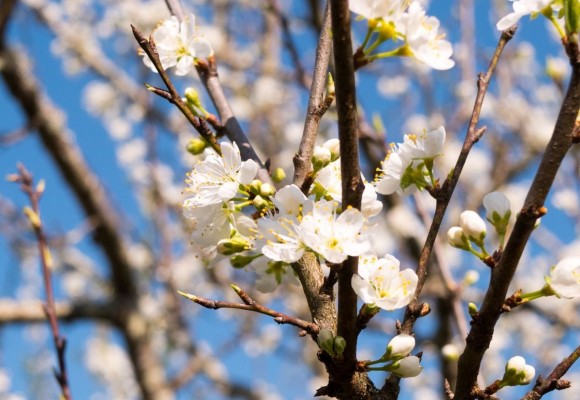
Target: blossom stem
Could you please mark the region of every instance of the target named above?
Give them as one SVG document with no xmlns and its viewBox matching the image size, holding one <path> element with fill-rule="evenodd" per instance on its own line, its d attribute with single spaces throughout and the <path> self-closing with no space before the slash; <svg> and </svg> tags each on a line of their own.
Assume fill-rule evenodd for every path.
<svg viewBox="0 0 580 400">
<path fill-rule="evenodd" d="M 520 295 L 521 299 L 521 303 L 525 303 L 542 297 L 549 296 L 553 295 L 553 293 L 549 293 L 546 289 L 547 286 L 549 290 L 549 285 L 545 285 L 542 289 Z"/>
<path fill-rule="evenodd" d="M 482 260 L 484 260 L 489 256 L 486 251 L 479 252 L 470 246 L 467 250 L 475 256 Z"/>
<path fill-rule="evenodd" d="M 365 362 L 365 366 L 367 369 L 371 369 L 367 366 L 374 365 L 381 363 L 387 362 L 387 360 L 382 357 L 377 360 L 369 361 Z"/>
<path fill-rule="evenodd" d="M 248 201 L 243 202 L 235 205 L 235 207 L 236 211 L 240 211 L 245 207 L 253 204 L 253 201 L 248 200 Z"/>
<path fill-rule="evenodd" d="M 504 246 L 505 242 L 505 232 L 502 233 L 498 232 L 499 247 L 499 251 L 503 251 Z"/>
<path fill-rule="evenodd" d="M 369 41 L 371 37 L 373 30 L 369 25 L 367 32 L 362 44 L 361 45 L 360 47 L 363 49 L 365 48 Z"/>
<path fill-rule="evenodd" d="M 558 22 L 554 15 L 551 15 L 551 16 L 549 19 L 552 24 L 553 24 L 557 31 L 560 36 L 561 39 L 565 39 L 566 38 L 566 34 L 564 30 L 563 30 L 561 26 Z"/>
<path fill-rule="evenodd" d="M 364 55 L 367 56 L 381 44 L 385 41 L 379 35 L 371 45 L 363 51 Z M 368 58 L 373 60 L 373 56 L 372 56 Z"/>
<path fill-rule="evenodd" d="M 367 368 L 367 371 L 391 371 L 391 364 L 390 364 L 379 367 L 373 367 Z"/>
<path fill-rule="evenodd" d="M 402 46 L 397 48 L 390 51 L 379 53 L 369 56 L 369 60 L 373 61 L 380 58 L 386 58 L 396 56 L 403 55 L 402 51 L 405 47 L 406 46 Z"/>
</svg>

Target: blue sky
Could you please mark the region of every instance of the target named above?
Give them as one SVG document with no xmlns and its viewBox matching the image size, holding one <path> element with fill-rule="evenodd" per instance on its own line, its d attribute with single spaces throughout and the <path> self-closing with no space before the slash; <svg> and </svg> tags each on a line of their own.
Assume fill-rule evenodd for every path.
<svg viewBox="0 0 580 400">
<path fill-rule="evenodd" d="M 53 36 L 20 6 L 9 30 L 9 43 L 23 43 L 33 58 L 34 70 L 52 101 L 67 111 L 67 121 L 90 166 L 101 179 L 115 203 L 125 214 L 134 233 L 147 228 L 142 222 L 135 198 L 126 194 L 127 181 L 117 163 L 112 142 L 99 120 L 88 114 L 82 106 L 82 91 L 85 84 L 95 76 L 86 72 L 73 77 L 66 76 L 60 61 L 51 54 L 50 47 Z M 10 146 L 0 147 L 0 177 L 14 172 L 16 163 L 23 162 L 36 177 L 46 180 L 47 188 L 41 204 L 45 224 L 51 233 L 62 233 L 78 226 L 84 218 L 75 200 L 66 189 L 62 179 L 45 153 L 36 136 L 32 134 L 22 141 Z M 296 382 L 305 382 L 307 375 L 295 370 L 290 380 L 285 381 L 286 373 L 279 367 L 287 365 L 292 358 L 281 354 L 263 358 L 248 359 L 240 348 L 224 355 L 224 361 L 231 366 L 230 374 L 237 381 L 248 381 L 259 371 L 263 372 L 270 382 L 280 383 L 284 393 L 291 393 L 293 398 L 308 398 L 309 388 L 297 387 Z M 1 349 L 0 366 L 10 370 L 14 391 L 30 396 L 26 364 L 30 357 L 43 349 L 43 345 L 31 345 L 24 339 L 31 331 L 20 325 L 0 328 Z M 82 363 L 84 341 L 93 331 L 94 327 L 89 323 L 64 324 L 63 333 L 68 337 L 70 345 L 67 352 L 73 391 L 76 399 L 88 399 L 98 385 L 83 368 L 74 368 Z M 369 114 L 378 113 L 393 127 L 403 124 L 403 115 L 396 108 L 397 100 L 388 101 L 377 96 L 373 77 L 362 72 L 358 86 L 361 104 Z M 514 42 L 528 41 L 534 44 L 538 59 L 543 60 L 548 55 L 563 54 L 557 42 L 547 38 L 544 21 L 529 22 L 526 17 Z M 4 239 L 0 236 L 0 297 L 16 297 L 17 282 L 23 273 L 17 259 L 11 251 Z M 477 65 L 478 72 L 484 67 L 499 35 L 491 23 L 489 2 L 476 2 L 477 15 L 476 32 L 478 43 L 484 50 Z M 196 326 L 197 334 L 206 340 L 212 340 L 216 348 L 226 337 L 220 317 L 213 311 L 203 310 Z M 4 86 L 0 83 L 0 132 L 7 132 L 22 127 L 23 119 L 19 109 L 14 106 Z M 428 12 L 440 18 L 452 41 L 458 37 L 456 21 L 449 1 L 434 1 Z M 19 208 L 27 202 L 16 185 L 0 179 L 0 196 L 12 200 Z M 102 255 L 88 242 L 78 246 L 97 261 L 103 261 Z M 384 336 L 368 334 L 368 347 L 384 345 Z M 452 81 L 453 72 L 433 72 L 433 80 Z M 283 349 L 289 354 L 300 350 L 301 341 L 292 340 Z M 388 66 L 382 64 L 377 68 L 392 71 L 400 67 L 396 62 Z M 282 327 L 283 335 L 295 335 L 293 328 Z M 119 60 L 120 64 L 129 63 L 133 68 L 140 60 Z M 299 42 L 299 48 L 312 48 L 313 43 Z M 426 319 L 420 329 L 428 329 L 431 323 Z M 56 385 L 50 381 L 51 393 L 56 393 Z M 356 33 L 357 43 L 362 39 L 362 34 Z M 272 323 L 266 318 L 261 318 L 264 324 Z M 302 35 L 299 40 L 307 40 L 306 35 Z M 122 342 L 116 334 L 113 340 Z M 171 148 L 166 144 L 167 156 Z M 55 362 L 51 358 L 47 364 L 51 365 Z M 572 230 L 565 235 L 574 236 Z M 46 333 L 46 326 L 39 329 Z M 52 349 L 47 347 L 49 356 Z"/>
</svg>

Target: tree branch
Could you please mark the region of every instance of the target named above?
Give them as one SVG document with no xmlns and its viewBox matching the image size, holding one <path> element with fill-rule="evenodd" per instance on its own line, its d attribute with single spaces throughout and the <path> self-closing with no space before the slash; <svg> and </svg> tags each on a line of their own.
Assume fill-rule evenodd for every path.
<svg viewBox="0 0 580 400">
<path fill-rule="evenodd" d="M 19 183 L 22 191 L 26 194 L 29 199 L 31 206 L 23 209 L 31 225 L 36 238 L 43 279 L 46 300 L 42 305 L 44 313 L 49 322 L 54 344 L 56 350 L 58 363 L 58 369 L 54 369 L 54 375 L 61 389 L 62 397 L 67 400 L 72 399 L 67 373 L 65 353 L 67 340 L 65 336 L 61 336 L 57 319 L 51 273 L 52 267 L 52 258 L 44 232 L 39 205 L 40 198 L 44 190 L 44 183 L 40 183 L 35 187 L 33 177 L 21 163 L 18 167 L 18 174 L 10 176 L 9 179 L 15 183 Z"/>
<path fill-rule="evenodd" d="M 302 188 L 308 174 L 312 171 L 312 164 L 311 160 L 320 121 L 328 107 L 325 107 L 324 98 L 327 79 L 327 73 L 332 44 L 331 35 L 330 3 L 327 2 L 319 38 L 316 51 L 316 57 L 312 83 L 310 91 L 309 100 L 301 142 L 297 153 L 293 159 L 295 169 L 293 183 Z"/>
<path fill-rule="evenodd" d="M 545 379 L 539 376 L 533 389 L 524 396 L 521 400 L 538 400 L 548 393 L 555 390 L 562 390 L 570 387 L 570 382 L 568 381 L 560 380 L 564 375 L 580 357 L 580 346 L 574 350 L 574 352 L 567 357 L 555 367 L 551 374 Z"/>
<path fill-rule="evenodd" d="M 349 4 L 347 0 L 330 0 L 334 57 L 336 72 L 335 82 L 336 88 L 336 104 L 338 115 L 338 124 L 340 144 L 341 173 L 342 183 L 342 206 L 344 210 L 350 207 L 360 209 L 362 194 L 364 187 L 361 177 L 359 162 L 357 129 L 358 125 L 354 68 Z M 342 336 L 346 342 L 346 346 L 340 368 L 345 375 L 345 382 L 351 385 L 348 389 L 353 396 L 367 395 L 368 388 L 366 379 L 359 380 L 353 379 L 356 365 L 356 355 L 358 331 L 356 322 L 357 318 L 357 296 L 352 287 L 351 280 L 353 274 L 357 272 L 358 257 L 349 257 L 343 264 L 338 274 L 338 308 L 337 335 Z"/>
<path fill-rule="evenodd" d="M 200 305 L 206 308 L 216 310 L 222 308 L 235 309 L 256 312 L 273 317 L 275 322 L 279 324 L 289 324 L 300 328 L 308 334 L 313 335 L 317 335 L 319 328 L 317 325 L 279 312 L 266 307 L 253 300 L 250 296 L 237 286 L 231 285 L 234 290 L 242 300 L 244 304 L 230 302 L 205 299 L 194 295 L 178 291 L 178 293 L 195 303 Z"/>
<path fill-rule="evenodd" d="M 110 263 L 113 285 L 117 293 L 133 296 L 136 292 L 131 275 L 131 267 L 126 252 L 126 247 L 120 234 L 119 217 L 106 195 L 101 183 L 87 165 L 78 146 L 73 141 L 65 122 L 64 115 L 43 92 L 34 78 L 23 55 L 7 47 L 4 43 L 0 43 L 0 57 L 5 61 L 1 73 L 5 83 L 29 120 L 38 130 L 42 143 L 56 164 L 94 227 L 93 236 L 94 240 L 102 249 Z"/>
<path fill-rule="evenodd" d="M 118 310 L 119 304 L 112 302 L 81 302 L 77 303 L 73 302 L 62 301 L 54 303 L 55 314 L 58 319 L 67 322 L 71 322 L 79 320 L 100 320 L 113 323 Z M 19 324 L 38 323 L 46 321 L 46 316 L 43 311 L 41 302 L 38 300 L 22 300 L 0 299 L 0 325 L 7 324 Z"/>
</svg>

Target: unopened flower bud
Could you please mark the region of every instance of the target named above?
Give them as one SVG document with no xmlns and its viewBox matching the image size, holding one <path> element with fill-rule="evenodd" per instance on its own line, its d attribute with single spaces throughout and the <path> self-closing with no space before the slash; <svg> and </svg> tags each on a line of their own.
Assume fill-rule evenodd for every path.
<svg viewBox="0 0 580 400">
<path fill-rule="evenodd" d="M 249 184 L 249 190 L 253 193 L 257 195 L 260 194 L 262 183 L 260 180 L 256 179 Z"/>
<path fill-rule="evenodd" d="M 276 168 L 272 174 L 271 175 L 272 179 L 275 183 L 279 183 L 280 182 L 286 178 L 286 174 L 283 168 Z"/>
<path fill-rule="evenodd" d="M 546 74 L 552 79 L 558 82 L 563 81 L 567 74 L 569 68 L 569 64 L 565 58 L 561 57 L 548 57 L 546 63 Z"/>
<path fill-rule="evenodd" d="M 220 240 L 217 244 L 217 252 L 221 254 L 226 256 L 235 254 L 250 249 L 250 245 L 248 241 L 242 237 L 238 236 L 230 239 L 224 239 Z"/>
<path fill-rule="evenodd" d="M 412 351 L 415 346 L 415 339 L 413 336 L 405 334 L 401 334 L 394 337 L 389 343 L 387 347 L 385 355 L 390 359 L 398 359 L 402 358 L 406 356 Z"/>
<path fill-rule="evenodd" d="M 252 200 L 253 204 L 256 209 L 261 210 L 269 206 L 270 202 L 269 202 L 261 196 L 259 195 Z"/>
<path fill-rule="evenodd" d="M 486 218 L 495 228 L 498 234 L 505 234 L 507 225 L 508 225 L 511 214 L 509 199 L 501 192 L 493 192 L 486 195 L 483 200 L 483 203 L 486 210 Z"/>
<path fill-rule="evenodd" d="M 237 254 L 237 255 L 232 256 L 230 259 L 231 265 L 235 268 L 239 269 L 244 267 L 251 263 L 258 256 L 246 256 Z"/>
<path fill-rule="evenodd" d="M 44 179 L 40 179 L 36 187 L 36 191 L 38 194 L 42 194 L 45 190 L 46 185 L 46 181 Z"/>
<path fill-rule="evenodd" d="M 468 304 L 468 311 L 469 315 L 473 318 L 478 314 L 478 309 L 476 304 L 471 302 L 469 303 Z"/>
<path fill-rule="evenodd" d="M 460 249 L 467 250 L 471 247 L 464 233 L 462 228 L 458 227 L 453 227 L 448 230 L 447 235 L 448 239 L 448 243 L 452 246 Z"/>
<path fill-rule="evenodd" d="M 340 156 L 340 143 L 339 139 L 335 138 L 327 141 L 323 144 L 323 147 L 328 149 L 330 151 L 331 155 L 331 161 L 333 161 L 337 160 Z"/>
<path fill-rule="evenodd" d="M 563 259 L 551 268 L 549 276 L 545 278 L 549 289 L 549 293 L 553 294 L 560 298 L 565 298 L 570 299 L 580 297 L 580 283 L 578 279 L 580 275 L 580 257 L 576 256 L 571 256 Z"/>
<path fill-rule="evenodd" d="M 314 171 L 319 171 L 330 163 L 332 158 L 330 150 L 324 147 L 316 146 L 313 151 L 313 154 L 311 159 Z"/>
<path fill-rule="evenodd" d="M 393 364 L 392 372 L 402 378 L 408 378 L 417 376 L 421 373 L 423 368 L 420 364 L 420 359 L 415 356 L 409 356 Z"/>
<path fill-rule="evenodd" d="M 474 211 L 467 210 L 461 213 L 460 218 L 460 226 L 463 230 L 463 233 L 472 241 L 477 245 L 481 247 L 483 246 L 483 242 L 486 235 L 486 227 L 485 223 L 481 217 Z"/>
<path fill-rule="evenodd" d="M 200 107 L 201 103 L 199 95 L 197 91 L 197 90 L 192 87 L 187 87 L 185 90 L 185 96 L 186 100 L 194 106 L 196 107 Z"/>
<path fill-rule="evenodd" d="M 186 150 L 191 154 L 194 155 L 198 155 L 203 153 L 207 146 L 208 145 L 206 141 L 200 138 L 194 138 L 189 141 L 186 146 Z"/>
<path fill-rule="evenodd" d="M 471 269 L 467 271 L 465 275 L 463 280 L 465 285 L 469 286 L 473 285 L 479 280 L 480 276 L 479 272 L 476 270 Z"/>
<path fill-rule="evenodd" d="M 274 186 L 268 183 L 263 183 L 260 188 L 260 195 L 264 197 L 270 197 L 276 193 L 276 190 Z"/>
<path fill-rule="evenodd" d="M 520 385 L 526 385 L 530 383 L 534 377 L 535 375 L 535 369 L 534 367 L 530 365 L 526 365 L 524 368 L 524 373 L 521 379 Z"/>
<path fill-rule="evenodd" d="M 535 369 L 532 365 L 527 365 L 524 358 L 520 356 L 513 357 L 506 363 L 504 375 L 501 381 L 501 385 L 506 386 L 525 385 L 531 382 L 535 375 Z"/>
<path fill-rule="evenodd" d="M 444 358 L 448 360 L 455 361 L 459 359 L 460 353 L 457 347 L 453 344 L 446 344 L 441 348 L 441 352 Z"/>
</svg>

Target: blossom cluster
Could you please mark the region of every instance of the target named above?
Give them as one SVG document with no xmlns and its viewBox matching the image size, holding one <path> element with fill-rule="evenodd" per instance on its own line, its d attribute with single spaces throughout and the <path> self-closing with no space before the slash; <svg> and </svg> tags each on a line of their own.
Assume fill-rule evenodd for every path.
<svg viewBox="0 0 580 400">
<path fill-rule="evenodd" d="M 434 188 L 437 184 L 433 171 L 435 159 L 443 154 L 443 148 L 446 136 L 445 128 L 441 126 L 435 130 L 417 135 L 408 134 L 404 136 L 404 142 L 397 145 L 391 144 L 391 150 L 381 165 L 380 172 L 382 173 L 378 178 L 376 184 L 376 192 L 387 195 L 396 192 L 403 194 L 410 194 L 417 190 L 429 187 Z"/>
<path fill-rule="evenodd" d="M 546 296 L 553 296 L 570 299 L 580 297 L 580 256 L 571 256 L 563 259 L 551 268 L 549 275 L 545 277 L 546 284 L 539 290 L 532 292 L 519 294 L 519 298 L 522 303 Z M 485 247 L 485 239 L 487 234 L 486 223 L 475 211 L 467 210 L 461 213 L 459 226 L 451 227 L 447 233 L 449 245 L 470 252 L 482 260 L 487 260 L 490 256 Z M 483 204 L 486 210 L 486 219 L 494 228 L 499 240 L 499 252 L 503 250 L 507 230 L 511 214 L 510 203 L 507 197 L 499 192 L 493 192 L 486 195 L 483 200 Z M 479 247 L 480 251 L 474 249 L 473 245 Z"/>
<path fill-rule="evenodd" d="M 460 226 L 455 226 L 449 229 L 447 234 L 449 244 L 457 248 L 470 252 L 483 260 L 490 256 L 485 248 L 485 239 L 487 234 L 486 223 L 475 211 L 467 210 L 460 214 Z M 503 194 L 499 192 L 493 192 L 486 195 L 482 201 L 486 210 L 486 218 L 490 224 L 494 227 L 499 239 L 499 249 L 502 250 L 504 245 L 507 228 L 511 214 L 510 203 L 508 198 Z M 481 251 L 476 250 L 472 247 L 472 243 L 481 249 Z"/>
<path fill-rule="evenodd" d="M 405 334 L 399 334 L 392 339 L 388 344 L 385 353 L 377 360 L 373 361 L 369 361 L 365 363 L 369 370 L 384 371 L 389 371 L 402 378 L 406 378 L 418 376 L 422 372 L 422 368 L 419 357 L 408 354 L 415 348 L 415 337 Z M 379 367 L 374 367 L 375 364 L 387 363 Z"/>
<path fill-rule="evenodd" d="M 535 376 L 535 369 L 532 365 L 527 364 L 524 358 L 520 356 L 513 357 L 506 363 L 504 375 L 499 383 L 500 387 L 508 386 L 525 385 L 529 384 Z"/>
<path fill-rule="evenodd" d="M 451 42 L 444 40 L 444 35 L 439 32 L 440 21 L 432 16 L 427 16 L 426 12 L 418 1 L 409 2 L 408 0 L 352 0 L 349 2 L 351 11 L 368 20 L 368 28 L 367 37 L 362 46 L 365 56 L 371 59 L 395 56 L 412 56 L 417 60 L 435 69 L 444 70 L 452 68 L 455 63 L 450 58 L 453 53 Z M 404 41 L 403 45 L 393 50 L 376 54 L 371 54 L 379 45 L 390 40 L 396 43 L 400 40 Z M 374 33 L 376 37 L 373 43 L 369 43 L 369 40 Z"/>
<path fill-rule="evenodd" d="M 309 251 L 329 266 L 341 263 L 350 256 L 361 257 L 358 274 L 352 278 L 353 289 L 368 306 L 391 310 L 406 306 L 413 296 L 417 282 L 417 275 L 410 269 L 400 271 L 400 262 L 393 255 L 378 257 L 373 251 L 368 233 L 372 220 L 382 209 L 382 203 L 378 200 L 375 188 L 380 182 L 373 184 L 365 181 L 361 210 L 341 205 L 342 189 L 338 140 L 334 139 L 314 149 L 312 160 L 313 172 L 313 183 L 306 194 L 294 184 L 284 186 L 277 190 L 270 184 L 256 179 L 258 165 L 252 160 L 242 161 L 237 144 L 221 143 L 222 156 L 210 149 L 205 149 L 205 158 L 196 165 L 188 175 L 183 206 L 184 216 L 192 221 L 192 243 L 200 248 L 207 259 L 228 257 L 233 267 L 253 269 L 260 276 L 256 286 L 263 291 L 271 291 L 285 279 L 293 276 L 290 265 L 298 261 Z M 416 143 L 402 147 L 418 148 Z"/>
</svg>

